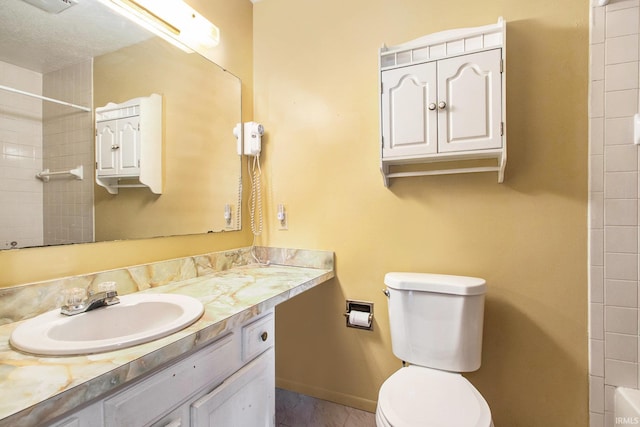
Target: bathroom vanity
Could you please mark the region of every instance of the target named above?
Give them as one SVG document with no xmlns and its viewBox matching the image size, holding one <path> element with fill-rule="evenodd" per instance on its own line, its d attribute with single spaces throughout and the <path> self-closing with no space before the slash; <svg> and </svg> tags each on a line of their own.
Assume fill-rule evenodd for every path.
<svg viewBox="0 0 640 427">
<path fill-rule="evenodd" d="M 165 338 L 124 349 L 98 354 L 67 357 L 40 357 L 14 351 L 8 344 L 9 334 L 22 322 L 13 322 L 0 326 L 0 387 L 6 391 L 0 404 L 0 426 L 30 426 L 35 425 L 68 426 L 200 426 L 219 425 L 222 419 L 226 425 L 273 425 L 275 388 L 274 306 L 334 277 L 333 253 L 262 248 L 261 258 L 270 262 L 268 266 L 251 264 L 248 249 L 171 261 L 166 265 L 137 266 L 118 271 L 97 273 L 92 277 L 63 279 L 54 283 L 27 285 L 33 289 L 0 290 L 0 301 L 24 301 L 24 292 L 35 293 L 66 286 L 79 280 L 102 280 L 109 276 L 128 277 L 133 283 L 122 283 L 125 292 L 132 287 L 144 288 L 139 292 L 183 294 L 198 298 L 206 308 L 203 316 L 194 324 Z M 154 281 L 176 275 L 177 279 L 158 285 Z"/>
</svg>

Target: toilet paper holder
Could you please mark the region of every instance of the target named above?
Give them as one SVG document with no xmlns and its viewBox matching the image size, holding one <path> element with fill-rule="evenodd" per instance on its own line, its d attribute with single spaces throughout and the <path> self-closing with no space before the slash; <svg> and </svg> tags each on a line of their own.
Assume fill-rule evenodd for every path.
<svg viewBox="0 0 640 427">
<path fill-rule="evenodd" d="M 373 302 L 360 301 L 354 300 L 346 300 L 346 311 L 344 315 L 346 318 L 346 326 L 348 327 L 366 330 L 373 331 Z"/>
</svg>

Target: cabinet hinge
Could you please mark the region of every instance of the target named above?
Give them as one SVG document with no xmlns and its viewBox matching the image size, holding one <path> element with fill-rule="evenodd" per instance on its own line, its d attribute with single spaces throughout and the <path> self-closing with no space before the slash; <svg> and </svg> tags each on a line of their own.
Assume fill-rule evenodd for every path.
<svg viewBox="0 0 640 427">
<path fill-rule="evenodd" d="M 383 88 L 383 84 L 381 81 L 380 86 L 380 93 L 382 94 L 384 93 Z"/>
<path fill-rule="evenodd" d="M 140 125 L 138 122 L 137 130 L 140 131 Z"/>
<path fill-rule="evenodd" d="M 500 135 L 503 136 L 504 134 L 504 122 L 501 122 L 500 125 Z"/>
<path fill-rule="evenodd" d="M 137 164 L 138 168 L 140 168 L 140 159 L 138 159 Z"/>
<path fill-rule="evenodd" d="M 95 169 L 98 170 L 98 163 L 96 160 L 95 165 Z"/>
<path fill-rule="evenodd" d="M 500 61 L 500 73 L 502 74 L 504 71 L 504 61 L 502 58 Z"/>
</svg>

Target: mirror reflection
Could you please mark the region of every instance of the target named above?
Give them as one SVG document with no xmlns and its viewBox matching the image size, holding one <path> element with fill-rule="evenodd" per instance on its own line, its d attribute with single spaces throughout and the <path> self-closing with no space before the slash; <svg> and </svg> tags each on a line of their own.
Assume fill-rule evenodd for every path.
<svg viewBox="0 0 640 427">
<path fill-rule="evenodd" d="M 241 167 L 232 130 L 241 117 L 240 80 L 196 53 L 188 54 L 143 30 L 107 9 L 95 0 L 83 0 L 56 14 L 43 10 L 44 0 L 5 0 L 0 11 L 0 243 L 1 249 L 161 236 L 239 229 L 240 217 L 238 213 Z M 95 181 L 95 108 L 157 94 L 162 96 L 162 194 L 155 194 L 148 188 L 119 188 L 118 194 L 111 194 Z M 66 172 L 83 170 L 82 178 Z M 42 100 L 23 93 L 39 95 L 51 100 Z M 36 177 L 42 171 L 53 175 Z M 225 209 L 233 214 L 225 219 Z"/>
</svg>

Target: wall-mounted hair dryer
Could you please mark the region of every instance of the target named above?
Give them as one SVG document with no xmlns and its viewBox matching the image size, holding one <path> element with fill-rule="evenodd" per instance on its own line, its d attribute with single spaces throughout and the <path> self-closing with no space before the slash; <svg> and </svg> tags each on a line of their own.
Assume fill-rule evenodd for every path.
<svg viewBox="0 0 640 427">
<path fill-rule="evenodd" d="M 261 138 L 264 133 L 264 129 L 262 125 L 258 123 L 254 122 L 245 122 L 244 125 L 244 154 L 251 156 L 256 156 L 260 154 L 261 148 Z"/>
<path fill-rule="evenodd" d="M 255 156 L 259 155 L 261 151 L 261 137 L 264 133 L 264 128 L 261 124 L 254 122 L 246 122 L 243 127 L 242 123 L 237 123 L 233 130 L 233 134 L 236 138 L 237 142 L 237 151 L 239 155 L 244 154 L 244 155 Z"/>
</svg>

